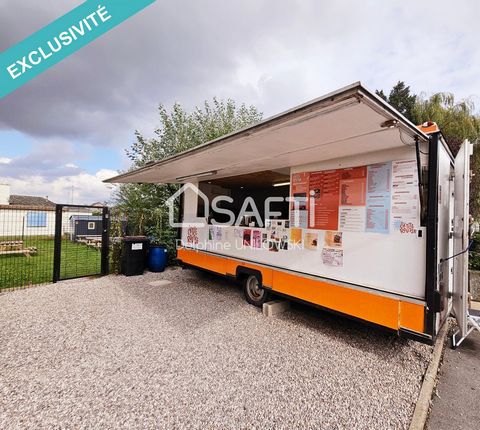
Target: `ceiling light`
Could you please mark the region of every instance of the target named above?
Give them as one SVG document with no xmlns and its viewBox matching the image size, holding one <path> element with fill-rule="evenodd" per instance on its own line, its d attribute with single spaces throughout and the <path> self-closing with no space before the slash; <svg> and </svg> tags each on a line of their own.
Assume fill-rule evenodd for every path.
<svg viewBox="0 0 480 430">
<path fill-rule="evenodd" d="M 274 187 L 278 187 L 291 185 L 290 184 L 290 182 L 280 182 L 282 183 L 277 183 L 273 184 Z"/>
<path fill-rule="evenodd" d="M 218 172 L 216 170 L 212 170 L 212 171 L 203 172 L 195 174 L 187 175 L 185 176 L 177 177 L 176 180 L 179 181 L 191 178 L 196 178 L 210 176 L 214 175 Z"/>
</svg>

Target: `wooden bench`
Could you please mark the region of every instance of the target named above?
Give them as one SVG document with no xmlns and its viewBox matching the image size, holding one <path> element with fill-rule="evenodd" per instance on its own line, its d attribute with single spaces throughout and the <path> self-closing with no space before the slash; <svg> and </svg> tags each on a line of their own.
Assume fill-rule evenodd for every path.
<svg viewBox="0 0 480 430">
<path fill-rule="evenodd" d="M 2 241 L 0 244 L 0 255 L 24 255 L 29 258 L 33 254 L 37 253 L 37 247 L 32 247 L 24 248 L 23 241 Z"/>
</svg>

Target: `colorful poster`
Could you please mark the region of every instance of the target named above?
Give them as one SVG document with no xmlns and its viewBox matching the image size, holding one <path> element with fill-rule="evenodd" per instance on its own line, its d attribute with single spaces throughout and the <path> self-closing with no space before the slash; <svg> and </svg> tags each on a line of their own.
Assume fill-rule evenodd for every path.
<svg viewBox="0 0 480 430">
<path fill-rule="evenodd" d="M 198 244 L 199 242 L 198 232 L 198 228 L 196 227 L 189 227 L 187 231 L 187 244 L 194 245 Z"/>
<path fill-rule="evenodd" d="M 250 247 L 251 245 L 251 230 L 249 229 L 245 229 L 243 232 L 243 245 L 246 247 Z"/>
<path fill-rule="evenodd" d="M 342 246 L 342 232 L 338 231 L 326 231 L 324 240 L 325 244 L 326 247 L 341 248 Z"/>
<path fill-rule="evenodd" d="M 366 232 L 385 233 L 389 233 L 390 229 L 391 203 L 391 189 L 392 163 L 380 163 L 368 166 L 367 179 L 366 223 L 365 228 Z"/>
<path fill-rule="evenodd" d="M 324 265 L 335 267 L 343 267 L 343 250 L 341 249 L 329 248 L 323 248 L 322 251 L 322 261 Z"/>
<path fill-rule="evenodd" d="M 293 245 L 297 245 L 302 244 L 302 229 L 300 228 L 291 228 L 290 231 L 290 239 Z"/>
<path fill-rule="evenodd" d="M 310 203 L 310 214 L 308 222 L 310 228 L 325 230 L 338 230 L 338 217 L 339 179 L 339 170 L 332 170 L 330 171 L 310 173 L 309 191 Z"/>
<path fill-rule="evenodd" d="M 319 233 L 310 231 L 305 233 L 305 241 L 304 245 L 305 249 L 312 250 L 317 250 L 318 244 L 318 234 Z"/>
<path fill-rule="evenodd" d="M 392 163 L 392 180 L 391 209 L 393 227 L 395 231 L 403 232 L 414 233 L 419 225 L 420 215 L 419 196 L 417 170 L 415 160 L 405 160 L 401 161 L 396 161 Z"/>
<path fill-rule="evenodd" d="M 280 250 L 288 250 L 289 246 L 289 233 L 288 229 L 284 228 L 281 228 L 279 232 L 280 242 L 280 247 L 279 245 Z"/>
<path fill-rule="evenodd" d="M 252 234 L 252 244 L 253 248 L 261 248 L 262 239 L 261 238 L 261 231 L 257 230 L 254 230 Z"/>
</svg>

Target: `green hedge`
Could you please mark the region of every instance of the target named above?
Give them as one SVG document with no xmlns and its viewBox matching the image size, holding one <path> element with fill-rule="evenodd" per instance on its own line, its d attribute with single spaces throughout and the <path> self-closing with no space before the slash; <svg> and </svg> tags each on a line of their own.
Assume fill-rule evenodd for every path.
<svg viewBox="0 0 480 430">
<path fill-rule="evenodd" d="M 473 242 L 470 248 L 469 257 L 469 269 L 472 270 L 480 270 L 480 233 L 475 233 L 473 236 Z"/>
</svg>

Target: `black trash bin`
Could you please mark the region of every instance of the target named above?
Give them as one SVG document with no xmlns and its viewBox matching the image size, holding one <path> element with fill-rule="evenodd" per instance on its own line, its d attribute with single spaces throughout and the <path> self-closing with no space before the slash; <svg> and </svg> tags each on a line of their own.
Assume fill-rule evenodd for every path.
<svg viewBox="0 0 480 430">
<path fill-rule="evenodd" d="M 123 238 L 123 243 L 121 265 L 122 274 L 126 276 L 131 276 L 140 275 L 144 273 L 146 262 L 146 258 L 149 242 L 148 238 L 144 236 L 127 236 Z"/>
</svg>

